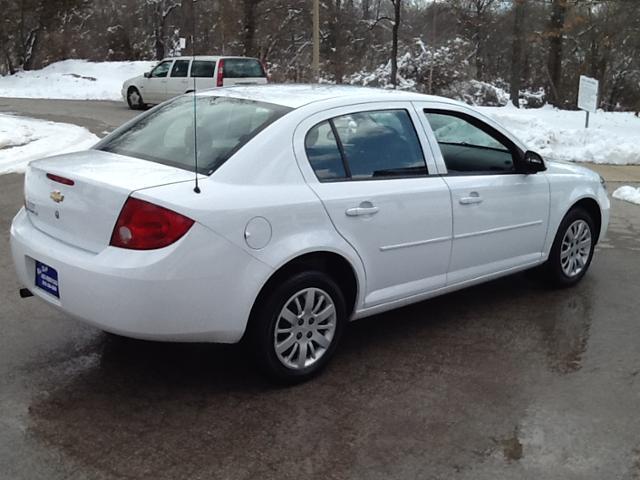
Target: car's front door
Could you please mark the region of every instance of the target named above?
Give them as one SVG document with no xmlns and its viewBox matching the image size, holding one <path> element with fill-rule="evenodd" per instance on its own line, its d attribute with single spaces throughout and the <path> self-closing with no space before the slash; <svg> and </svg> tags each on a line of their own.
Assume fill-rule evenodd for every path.
<svg viewBox="0 0 640 480">
<path fill-rule="evenodd" d="M 165 99 L 167 99 L 184 94 L 189 90 L 193 89 L 192 84 L 190 87 L 188 75 L 191 61 L 187 59 L 176 59 L 173 65 L 168 79 Z"/>
<path fill-rule="evenodd" d="M 151 72 L 145 83 L 145 90 L 142 94 L 145 101 L 149 103 L 160 103 L 166 99 L 167 85 L 167 79 L 173 63 L 173 60 L 167 60 L 158 64 Z"/>
<path fill-rule="evenodd" d="M 525 174 L 520 172 L 519 163 L 522 152 L 507 134 L 464 107 L 440 107 L 430 108 L 418 105 L 429 137 L 440 146 L 435 158 L 441 169 L 446 168 L 445 180 L 451 191 L 454 224 L 451 260 L 448 276 L 448 285 L 475 280 L 485 276 L 534 264 L 541 259 L 547 231 L 550 198 L 548 180 L 544 174 Z"/>
<path fill-rule="evenodd" d="M 410 104 L 392 102 L 368 107 L 363 106 L 337 109 L 309 118 L 298 127 L 295 138 L 296 155 L 308 183 L 322 201 L 336 229 L 353 247 L 362 259 L 366 273 L 366 291 L 364 295 L 364 307 L 370 307 L 444 287 L 451 246 L 452 217 L 449 190 L 443 179 L 430 173 L 436 169 L 432 156 L 423 149 L 428 143 L 423 131 L 414 127 L 414 122 L 420 122 Z"/>
</svg>

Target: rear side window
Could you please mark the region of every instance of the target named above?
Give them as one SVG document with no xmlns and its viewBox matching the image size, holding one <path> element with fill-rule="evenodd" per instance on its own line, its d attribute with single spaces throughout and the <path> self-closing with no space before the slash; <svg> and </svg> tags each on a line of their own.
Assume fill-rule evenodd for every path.
<svg viewBox="0 0 640 480">
<path fill-rule="evenodd" d="M 172 69 L 171 73 L 171 77 L 176 78 L 183 78 L 188 76 L 189 65 L 190 61 L 188 60 L 176 60 Z"/>
<path fill-rule="evenodd" d="M 331 125 L 329 121 L 325 121 L 312 128 L 308 133 L 305 139 L 305 146 L 308 158 L 318 178 L 323 181 L 342 179 L 346 178 L 346 172 L 344 166 L 343 158 L 340 151 Z"/>
<path fill-rule="evenodd" d="M 428 172 L 420 144 L 410 116 L 406 110 L 380 110 L 382 111 L 361 112 L 337 117 L 322 123 L 310 130 L 305 143 L 308 158 L 319 180 L 328 181 L 345 178 L 355 180 L 380 179 L 398 177 L 426 176 Z M 340 168 L 339 158 L 344 166 Z M 319 147 L 318 142 L 324 142 Z"/>
<path fill-rule="evenodd" d="M 227 59 L 224 59 L 224 78 L 249 78 L 264 77 L 266 76 L 263 68 L 260 62 L 255 59 L 236 59 L 231 58 Z"/>
<path fill-rule="evenodd" d="M 107 137 L 96 147 L 100 150 L 133 157 L 190 170 L 194 169 L 195 148 L 197 148 L 199 172 L 209 176 L 237 151 L 262 130 L 292 109 L 283 106 L 266 103 L 228 97 L 196 96 L 197 135 L 194 135 L 194 98 L 184 96 L 160 106 L 139 117 L 124 130 L 119 130 Z"/>
<path fill-rule="evenodd" d="M 212 78 L 214 77 L 216 62 L 214 61 L 199 61 L 197 60 L 193 62 L 191 73 L 191 77 L 206 78 Z"/>
</svg>

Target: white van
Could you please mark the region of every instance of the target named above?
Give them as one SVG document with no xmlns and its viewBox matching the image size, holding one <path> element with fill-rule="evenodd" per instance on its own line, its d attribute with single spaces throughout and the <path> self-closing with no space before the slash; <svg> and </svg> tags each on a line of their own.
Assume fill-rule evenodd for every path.
<svg viewBox="0 0 640 480">
<path fill-rule="evenodd" d="M 268 81 L 266 73 L 261 62 L 257 58 L 222 56 L 179 57 L 166 58 L 150 71 L 140 76 L 128 80 L 123 84 L 122 95 L 131 109 L 143 109 L 149 104 L 157 104 L 174 97 L 193 91 L 225 86 L 266 84 Z"/>
</svg>

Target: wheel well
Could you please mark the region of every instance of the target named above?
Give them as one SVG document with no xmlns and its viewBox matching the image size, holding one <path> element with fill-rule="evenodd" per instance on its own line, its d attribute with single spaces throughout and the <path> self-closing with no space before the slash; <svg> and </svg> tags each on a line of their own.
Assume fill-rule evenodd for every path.
<svg viewBox="0 0 640 480">
<path fill-rule="evenodd" d="M 581 208 L 585 210 L 589 213 L 593 220 L 595 224 L 596 232 L 596 243 L 598 242 L 601 229 L 602 216 L 600 208 L 597 202 L 590 198 L 586 198 L 577 202 L 573 205 L 571 209 L 577 208 Z"/>
<path fill-rule="evenodd" d="M 137 91 L 139 92 L 138 88 L 136 86 L 132 85 L 128 87 L 127 91 L 128 93 L 132 91 L 133 90 Z"/>
<path fill-rule="evenodd" d="M 339 286 L 345 298 L 346 309 L 349 315 L 354 311 L 358 288 L 356 275 L 350 263 L 345 258 L 338 254 L 325 251 L 305 254 L 295 258 L 279 268 L 269 279 L 262 288 L 256 300 L 254 306 L 260 303 L 266 294 L 272 290 L 273 286 L 298 273 L 310 270 L 315 270 L 323 272 L 329 275 Z"/>
</svg>

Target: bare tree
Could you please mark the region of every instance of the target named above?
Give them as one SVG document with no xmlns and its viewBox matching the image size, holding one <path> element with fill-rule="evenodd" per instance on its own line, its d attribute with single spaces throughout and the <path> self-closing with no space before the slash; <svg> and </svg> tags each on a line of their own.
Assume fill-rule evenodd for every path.
<svg viewBox="0 0 640 480">
<path fill-rule="evenodd" d="M 565 24 L 568 8 L 568 0 L 553 0 L 550 20 L 548 29 L 549 41 L 549 49 L 548 54 L 547 67 L 549 78 L 549 85 L 552 96 L 551 100 L 554 105 L 559 106 L 562 101 L 562 92 L 561 88 L 562 68 L 564 34 Z"/>
<path fill-rule="evenodd" d="M 512 51 L 511 74 L 510 91 L 511 101 L 514 106 L 519 107 L 519 97 L 522 79 L 523 59 L 523 51 L 525 34 L 526 0 L 514 0 L 514 16 L 513 39 Z"/>
<path fill-rule="evenodd" d="M 394 15 L 392 29 L 392 41 L 390 63 L 391 61 L 391 82 L 394 88 L 397 88 L 398 72 L 397 60 L 398 54 L 398 37 L 401 19 L 401 0 L 390 0 L 393 6 Z"/>
</svg>

